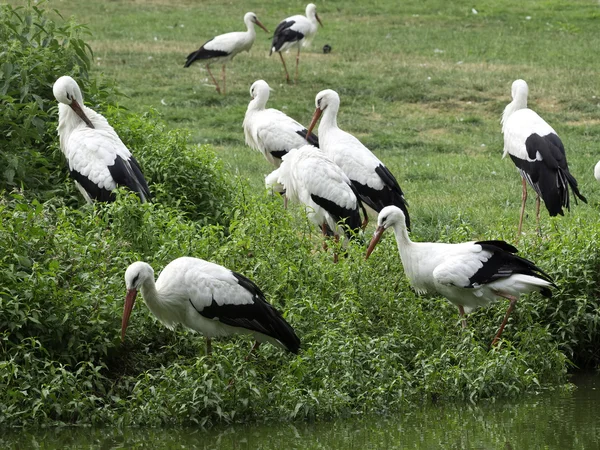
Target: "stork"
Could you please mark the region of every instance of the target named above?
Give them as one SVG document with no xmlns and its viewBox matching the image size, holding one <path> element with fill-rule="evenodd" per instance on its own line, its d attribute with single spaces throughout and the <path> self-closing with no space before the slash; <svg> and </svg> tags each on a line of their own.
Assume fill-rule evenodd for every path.
<svg viewBox="0 0 600 450">
<path fill-rule="evenodd" d="M 579 192 L 577 182 L 569 171 L 564 146 L 554 129 L 535 112 L 527 107 L 528 86 L 525 81 L 520 79 L 513 82 L 511 91 L 513 101 L 508 104 L 504 110 L 501 122 L 504 136 L 504 149 L 503 158 L 509 155 L 520 173 L 522 178 L 522 202 L 517 235 L 521 234 L 523 218 L 527 196 L 527 182 L 533 188 L 537 195 L 536 202 L 536 216 L 539 231 L 540 197 L 543 199 L 550 216 L 563 215 L 563 207 L 570 211 L 570 203 L 569 186 L 573 191 L 574 195 L 587 204 L 586 198 Z"/>
<path fill-rule="evenodd" d="M 115 197 L 114 190 L 119 186 L 125 186 L 138 194 L 142 202 L 151 199 L 150 191 L 137 161 L 104 117 L 84 105 L 82 93 L 76 81 L 69 76 L 62 76 L 53 84 L 53 94 L 58 102 L 59 118 L 57 129 L 60 141 L 60 147 L 67 160 L 71 176 L 75 181 L 77 187 L 88 203 L 93 203 L 94 200 L 106 202 L 114 201 Z"/>
<path fill-rule="evenodd" d="M 125 279 L 127 291 L 123 312 L 121 336 L 123 340 L 138 291 L 141 292 L 147 306 L 157 319 L 169 329 L 173 329 L 178 324 L 203 334 L 206 338 L 206 353 L 211 354 L 212 349 L 211 338 L 236 334 L 251 334 L 257 339 L 251 353 L 263 342 L 269 342 L 276 346 L 297 354 L 300 347 L 300 341 L 293 329 L 277 310 L 267 302 L 263 293 L 257 285 L 247 278 L 222 266 L 201 259 L 189 257 L 181 257 L 172 261 L 164 268 L 155 283 L 153 268 L 148 264 L 140 261 L 130 264 L 125 273 Z"/>
<path fill-rule="evenodd" d="M 600 161 L 595 165 L 594 170 L 594 176 L 597 181 L 600 181 Z"/>
<path fill-rule="evenodd" d="M 282 52 L 297 46 L 295 81 L 297 84 L 300 53 L 301 46 L 308 46 L 316 34 L 318 27 L 317 23 L 323 26 L 321 21 L 316 12 L 316 6 L 311 3 L 306 6 L 305 16 L 299 15 L 295 15 L 287 18 L 279 23 L 274 33 L 269 56 L 274 52 L 279 53 L 286 75 L 286 80 L 289 84 L 290 79 Z"/>
<path fill-rule="evenodd" d="M 394 205 L 402 209 L 407 222 L 407 226 L 410 231 L 410 220 L 404 195 L 395 177 L 375 155 L 354 136 L 340 129 L 337 124 L 337 115 L 340 103 L 339 95 L 335 91 L 328 89 L 318 93 L 315 99 L 316 109 L 308 129 L 310 134 L 320 117 L 319 131 L 320 149 L 344 171 L 355 187 L 361 200 L 375 216 L 386 206 Z M 368 222 L 368 216 L 365 216 L 364 229 Z"/>
<path fill-rule="evenodd" d="M 317 148 L 310 145 L 306 145 L 297 149 L 293 149 L 282 158 L 282 164 L 277 170 L 267 177 L 266 185 L 282 184 L 289 200 L 304 203 L 309 220 L 321 227 L 324 236 L 328 236 L 332 230 L 337 242 L 340 233 L 344 233 L 349 238 L 360 231 L 360 203 L 356 192 L 350 181 L 343 171 Z M 337 253 L 333 260 L 337 263 Z"/>
<path fill-rule="evenodd" d="M 464 315 L 479 307 L 486 306 L 502 297 L 511 301 L 503 321 L 492 342 L 492 347 L 499 340 L 510 315 L 521 294 L 538 291 L 544 296 L 552 297 L 550 286 L 556 287 L 551 278 L 532 262 L 516 255 L 518 249 L 503 241 L 497 240 L 461 243 L 457 244 L 437 243 L 421 243 L 410 241 L 403 211 L 395 206 L 389 206 L 382 209 L 378 217 L 378 226 L 367 250 L 366 258 L 368 258 L 386 230 L 390 228 L 394 231 L 404 271 L 412 286 L 419 294 L 430 292 L 437 293 L 445 297 L 458 308 L 463 327 L 467 327 Z"/>
<path fill-rule="evenodd" d="M 308 134 L 305 127 L 279 110 L 265 107 L 269 98 L 271 87 L 263 80 L 258 80 L 251 85 L 250 92 L 252 99 L 248 106 L 243 125 L 246 144 L 253 149 L 261 152 L 267 161 L 277 168 L 281 165 L 281 159 L 289 150 L 309 144 L 318 147 L 318 138 L 313 134 Z"/>
<path fill-rule="evenodd" d="M 222 64 L 222 72 L 223 94 L 226 94 L 226 84 L 225 65 L 230 61 L 239 53 L 243 51 L 249 51 L 254 43 L 256 36 L 254 25 L 256 24 L 268 33 L 268 31 L 253 12 L 247 12 L 244 17 L 244 22 L 247 27 L 247 32 L 232 32 L 216 36 L 203 44 L 199 49 L 189 54 L 186 61 L 184 69 L 196 62 L 204 63 L 210 76 L 216 87 L 217 92 L 222 93 L 218 83 L 210 70 L 210 64 Z"/>
</svg>

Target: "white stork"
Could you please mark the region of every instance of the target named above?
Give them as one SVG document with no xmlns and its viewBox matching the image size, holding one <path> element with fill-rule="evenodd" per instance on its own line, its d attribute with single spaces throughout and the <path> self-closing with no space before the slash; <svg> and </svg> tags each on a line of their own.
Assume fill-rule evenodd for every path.
<svg viewBox="0 0 600 450">
<path fill-rule="evenodd" d="M 267 302 L 261 289 L 249 279 L 224 267 L 201 259 L 189 257 L 181 257 L 174 260 L 163 269 L 155 283 L 153 269 L 149 264 L 139 261 L 130 265 L 125 273 L 125 279 L 127 291 L 123 314 L 121 335 L 123 340 L 138 291 L 141 292 L 147 306 L 160 322 L 170 329 L 179 324 L 203 334 L 206 338 L 206 353 L 211 354 L 211 338 L 234 334 L 252 334 L 256 340 L 253 351 L 263 342 L 268 342 L 294 353 L 299 353 L 300 341 L 293 329 L 276 309 Z"/>
<path fill-rule="evenodd" d="M 394 205 L 402 209 L 406 218 L 408 230 L 410 227 L 410 220 L 404 195 L 395 177 L 377 157 L 354 136 L 340 129 L 337 124 L 337 115 L 340 103 L 339 95 L 335 91 L 328 89 L 318 93 L 315 102 L 317 106 L 307 132 L 312 131 L 317 121 L 322 116 L 318 129 L 321 150 L 343 170 L 357 190 L 361 200 L 370 210 L 375 215 L 382 210 L 385 206 Z M 369 222 L 366 215 L 363 227 Z"/>
<path fill-rule="evenodd" d="M 88 203 L 99 201 L 112 201 L 116 198 L 113 192 L 118 186 L 125 186 L 138 194 L 143 202 L 150 199 L 150 191 L 137 161 L 104 117 L 84 105 L 81 91 L 75 80 L 68 76 L 62 76 L 53 84 L 53 93 L 59 104 L 59 118 L 57 131 L 60 139 L 60 147 L 68 162 L 71 177 L 75 180 L 76 185 Z"/>
<path fill-rule="evenodd" d="M 506 242 L 497 240 L 461 243 L 457 244 L 437 243 L 418 243 L 410 240 L 406 226 L 403 212 L 395 206 L 388 206 L 381 210 L 378 217 L 378 226 L 366 252 L 366 259 L 371 254 L 386 229 L 392 228 L 395 234 L 398 248 L 406 276 L 417 293 L 435 292 L 445 297 L 458 308 L 463 327 L 467 327 L 464 315 L 479 307 L 486 306 L 500 298 L 510 299 L 510 304 L 503 321 L 492 343 L 493 346 L 500 338 L 509 316 L 521 294 L 537 291 L 547 297 L 552 297 L 550 286 L 556 287 L 551 278 L 532 262 L 516 255 L 517 249 Z"/>
<path fill-rule="evenodd" d="M 297 149 L 293 149 L 283 157 L 281 166 L 266 178 L 266 184 L 272 186 L 283 185 L 287 196 L 290 200 L 304 204 L 309 219 L 320 227 L 324 236 L 329 235 L 332 231 L 337 242 L 340 233 L 344 233 L 350 238 L 360 230 L 360 204 L 356 191 L 348 178 L 338 166 L 314 146 L 306 145 Z M 337 255 L 334 255 L 334 261 L 337 261 Z"/>
<path fill-rule="evenodd" d="M 253 12 L 247 12 L 244 17 L 244 22 L 247 27 L 247 32 L 232 32 L 216 36 L 203 44 L 199 49 L 189 54 L 184 67 L 185 68 L 196 62 L 204 63 L 216 87 L 217 92 L 221 93 L 220 87 L 210 70 L 210 64 L 222 64 L 223 95 L 226 91 L 225 65 L 230 61 L 239 53 L 250 50 L 256 38 L 256 33 L 254 27 L 255 24 L 262 28 L 266 33 L 268 31 Z"/>
<path fill-rule="evenodd" d="M 290 79 L 282 52 L 297 46 L 295 81 L 297 83 L 300 52 L 301 46 L 308 46 L 316 34 L 318 27 L 317 23 L 323 26 L 321 21 L 316 12 L 316 6 L 311 3 L 306 6 L 306 16 L 296 15 L 287 18 L 280 22 L 275 30 L 271 46 L 270 55 L 274 52 L 279 53 L 286 75 L 286 80 L 289 84 Z"/>
<path fill-rule="evenodd" d="M 600 161 L 595 165 L 594 172 L 594 176 L 597 181 L 600 181 Z"/>
<path fill-rule="evenodd" d="M 308 134 L 305 127 L 279 110 L 265 107 L 270 95 L 270 86 L 263 80 L 258 80 L 251 85 L 250 92 L 252 99 L 248 106 L 243 125 L 246 144 L 254 150 L 259 150 L 268 161 L 277 169 L 281 164 L 281 159 L 289 150 L 309 144 L 319 147 L 318 138 L 313 134 Z"/>
<path fill-rule="evenodd" d="M 527 181 L 537 194 L 536 205 L 536 214 L 539 230 L 540 197 L 543 199 L 550 216 L 563 215 L 563 207 L 570 209 L 569 185 L 577 197 L 587 203 L 586 198 L 579 192 L 577 182 L 569 171 L 564 146 L 554 129 L 535 112 L 527 107 L 528 85 L 524 80 L 515 80 L 512 85 L 512 95 L 513 101 L 506 106 L 502 118 L 502 131 L 504 135 L 504 148 L 503 159 L 508 153 L 522 176 L 522 203 L 517 234 L 521 234 L 523 218 L 527 196 Z"/>
</svg>

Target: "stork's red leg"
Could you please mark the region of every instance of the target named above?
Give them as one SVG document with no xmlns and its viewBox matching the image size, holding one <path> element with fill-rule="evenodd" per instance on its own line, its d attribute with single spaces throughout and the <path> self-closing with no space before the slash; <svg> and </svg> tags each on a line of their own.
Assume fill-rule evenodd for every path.
<svg viewBox="0 0 600 450">
<path fill-rule="evenodd" d="M 298 50 L 296 58 L 296 64 L 295 79 L 294 84 L 297 84 L 298 76 L 299 59 L 300 55 L 300 44 L 298 47 Z"/>
<path fill-rule="evenodd" d="M 245 359 L 248 360 L 251 356 L 252 354 L 256 352 L 261 344 L 259 341 L 255 341 L 255 342 L 253 346 L 248 354 Z"/>
<path fill-rule="evenodd" d="M 540 217 L 540 205 L 541 201 L 540 200 L 540 196 L 538 195 L 536 199 L 536 216 L 538 232 L 538 233 L 541 238 L 542 232 L 541 234 Z"/>
<path fill-rule="evenodd" d="M 223 94 L 226 94 L 226 70 L 225 65 L 224 63 L 222 67 L 222 71 L 223 89 Z"/>
<path fill-rule="evenodd" d="M 517 239 L 521 234 L 523 218 L 524 214 L 527 196 L 527 184 L 524 178 L 522 178 L 522 203 L 519 222 Z"/>
<path fill-rule="evenodd" d="M 210 75 L 212 79 L 214 84 L 215 84 L 217 92 L 220 94 L 221 94 L 221 91 L 219 85 L 213 75 L 210 69 L 209 65 L 206 66 L 208 72 Z"/>
<path fill-rule="evenodd" d="M 518 298 L 508 294 L 504 294 L 499 292 L 494 292 L 500 296 L 506 298 L 510 300 L 510 304 L 508 308 L 503 321 L 498 331 L 491 344 L 493 347 L 500 338 L 509 318 L 510 314 L 514 308 L 518 299 Z"/>
<path fill-rule="evenodd" d="M 334 241 L 336 245 L 336 249 L 339 242 L 339 236 L 338 234 L 334 234 Z M 337 248 L 334 253 L 334 263 L 338 263 L 338 257 Z"/>
<path fill-rule="evenodd" d="M 461 318 L 462 327 L 465 329 L 467 328 L 467 323 L 466 323 L 464 307 L 462 305 L 458 305 L 459 314 Z"/>
<path fill-rule="evenodd" d="M 212 345 L 211 340 L 210 338 L 206 338 L 206 355 L 208 356 L 212 355 Z"/>
<path fill-rule="evenodd" d="M 324 237 L 323 247 L 323 251 L 324 249 L 326 251 L 328 247 L 327 244 L 326 240 L 327 236 L 327 224 L 324 222 L 321 227 L 322 233 Z"/>
<path fill-rule="evenodd" d="M 286 79 L 287 83 L 290 83 L 289 73 L 288 73 L 285 61 L 283 57 L 281 52 L 278 52 L 282 62 L 286 75 Z"/>
</svg>

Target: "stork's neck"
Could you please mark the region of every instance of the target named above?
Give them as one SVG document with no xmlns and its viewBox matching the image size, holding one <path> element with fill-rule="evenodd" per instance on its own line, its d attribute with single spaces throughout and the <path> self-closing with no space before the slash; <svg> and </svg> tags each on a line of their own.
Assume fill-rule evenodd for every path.
<svg viewBox="0 0 600 450">
<path fill-rule="evenodd" d="M 158 316 L 157 311 L 161 311 L 163 308 L 163 304 L 160 299 L 160 296 L 156 288 L 155 280 L 152 276 L 151 278 L 147 278 L 141 286 L 140 290 L 145 301 L 147 305 L 154 314 Z"/>
<path fill-rule="evenodd" d="M 504 131 L 504 127 L 509 117 L 516 111 L 522 109 L 527 108 L 527 96 L 517 95 L 513 100 L 513 101 L 506 106 L 503 113 L 501 122 L 503 126 L 503 133 Z"/>
<path fill-rule="evenodd" d="M 319 129 L 319 136 L 325 133 L 329 130 L 338 128 L 337 121 L 337 116 L 339 105 L 332 104 L 327 106 L 323 112 L 320 120 Z"/>
<path fill-rule="evenodd" d="M 249 103 L 248 107 L 248 111 L 260 111 L 264 110 L 269 97 L 267 92 L 267 95 L 258 95 Z"/>
<path fill-rule="evenodd" d="M 256 35 L 255 27 L 254 23 L 255 22 L 250 21 L 246 22 L 247 29 L 247 33 L 250 37 L 254 38 Z"/>
</svg>

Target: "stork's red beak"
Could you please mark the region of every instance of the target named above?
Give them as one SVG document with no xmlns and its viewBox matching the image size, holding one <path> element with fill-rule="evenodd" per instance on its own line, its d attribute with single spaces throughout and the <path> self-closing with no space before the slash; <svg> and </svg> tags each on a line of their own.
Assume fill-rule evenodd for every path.
<svg viewBox="0 0 600 450">
<path fill-rule="evenodd" d="M 137 289 L 128 289 L 124 305 L 124 309 L 123 313 L 122 322 L 121 339 L 124 340 L 125 335 L 129 320 L 135 301 L 137 294 Z"/>
<path fill-rule="evenodd" d="M 73 99 L 70 106 L 76 113 L 86 124 L 87 126 L 91 128 L 95 128 L 91 121 L 89 119 L 85 114 L 83 110 L 79 104 L 75 99 Z"/>
<path fill-rule="evenodd" d="M 309 136 L 320 117 L 323 111 L 319 108 L 316 108 L 311 122 L 308 129 L 307 133 L 307 137 Z"/>
<path fill-rule="evenodd" d="M 256 20 L 255 24 L 262 28 L 265 32 L 269 33 L 269 32 L 263 24 L 257 19 Z"/>
<path fill-rule="evenodd" d="M 318 15 L 319 14 L 315 14 L 315 16 L 318 22 L 321 26 L 322 28 L 323 26 L 323 25 Z"/>
<path fill-rule="evenodd" d="M 376 230 L 367 250 L 366 254 L 365 259 L 368 259 L 373 250 L 380 240 L 385 230 L 384 226 L 379 226 Z"/>
</svg>

